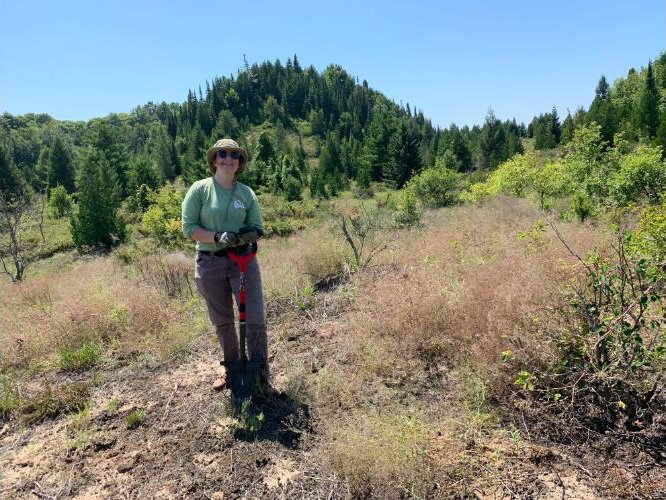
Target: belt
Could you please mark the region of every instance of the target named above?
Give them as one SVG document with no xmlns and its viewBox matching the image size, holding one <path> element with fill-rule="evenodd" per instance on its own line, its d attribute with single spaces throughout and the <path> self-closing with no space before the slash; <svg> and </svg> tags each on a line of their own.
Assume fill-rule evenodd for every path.
<svg viewBox="0 0 666 500">
<path fill-rule="evenodd" d="M 223 250 L 213 251 L 213 252 L 206 250 L 199 250 L 199 253 L 206 255 L 213 255 L 218 257 L 227 256 L 227 249 L 221 249 Z"/>
</svg>

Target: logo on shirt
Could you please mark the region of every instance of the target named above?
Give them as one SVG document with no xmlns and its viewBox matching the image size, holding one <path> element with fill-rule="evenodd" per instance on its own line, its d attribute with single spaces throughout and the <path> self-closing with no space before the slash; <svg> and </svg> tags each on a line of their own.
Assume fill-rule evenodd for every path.
<svg viewBox="0 0 666 500">
<path fill-rule="evenodd" d="M 234 208 L 241 209 L 246 209 L 246 207 L 242 200 L 235 200 L 234 203 Z"/>
</svg>

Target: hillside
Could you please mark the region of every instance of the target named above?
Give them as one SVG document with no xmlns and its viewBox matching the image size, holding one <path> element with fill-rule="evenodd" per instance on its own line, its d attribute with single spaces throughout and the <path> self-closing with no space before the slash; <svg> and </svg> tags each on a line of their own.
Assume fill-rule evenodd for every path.
<svg viewBox="0 0 666 500">
<path fill-rule="evenodd" d="M 532 228 L 540 215 L 525 201 L 502 197 L 481 207 L 455 207 L 431 212 L 422 230 L 403 230 L 370 267 L 321 286 L 317 280 L 338 267 L 347 249 L 337 230 L 326 224 L 286 238 L 267 240 L 261 248 L 270 330 L 270 360 L 279 397 L 259 402 L 264 418 L 232 416 L 227 394 L 216 394 L 209 388 L 217 369 L 219 348 L 205 317 L 203 302 L 191 292 L 191 259 L 178 253 L 121 264 L 114 256 L 62 260 L 24 283 L 3 286 L 3 403 L 8 410 L 8 393 L 16 398 L 15 409 L 3 429 L 3 497 L 166 497 L 217 498 L 243 496 L 294 497 L 488 497 L 591 498 L 648 497 L 666 489 L 662 453 L 588 429 L 588 436 L 555 440 L 553 430 L 514 412 L 520 398 L 514 370 L 502 362 L 501 352 L 518 347 L 550 356 L 550 332 L 560 328 L 568 281 L 580 273 L 580 265 L 550 232 L 536 251 L 517 235 Z M 559 230 L 577 251 L 608 247 L 609 237 L 592 225 L 561 223 Z M 165 273 L 182 279 L 180 288 L 166 288 L 158 278 Z"/>
</svg>

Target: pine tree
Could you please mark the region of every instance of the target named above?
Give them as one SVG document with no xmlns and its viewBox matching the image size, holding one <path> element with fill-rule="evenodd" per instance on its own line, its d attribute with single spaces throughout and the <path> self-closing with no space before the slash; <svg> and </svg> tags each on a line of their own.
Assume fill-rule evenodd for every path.
<svg viewBox="0 0 666 500">
<path fill-rule="evenodd" d="M 94 127 L 92 140 L 93 152 L 93 157 L 99 161 L 103 161 L 109 171 L 104 173 L 108 178 L 113 180 L 118 184 L 114 189 L 121 201 L 128 193 L 128 177 L 130 153 L 126 143 L 121 136 L 117 127 L 104 122 L 100 122 Z"/>
<path fill-rule="evenodd" d="M 639 98 L 638 103 L 635 109 L 636 121 L 639 130 L 649 138 L 653 138 L 656 134 L 659 126 L 659 93 L 655 81 L 651 62 L 648 63 L 646 76 L 643 88 Z"/>
<path fill-rule="evenodd" d="M 176 167 L 172 158 L 172 141 L 165 127 L 157 124 L 151 128 L 150 135 L 146 148 L 146 154 L 151 158 L 155 168 L 155 172 L 160 182 L 167 180 L 174 180 Z M 137 184 L 132 184 L 132 189 L 136 189 Z"/>
<path fill-rule="evenodd" d="M 211 140 L 214 142 L 222 138 L 237 138 L 240 134 L 240 126 L 235 116 L 228 110 L 222 110 L 219 115 L 211 136 Z"/>
<path fill-rule="evenodd" d="M 383 179 L 398 188 L 402 188 L 405 183 L 410 179 L 413 174 L 421 168 L 421 159 L 418 139 L 406 120 L 401 120 L 395 133 L 391 138 L 389 145 L 389 158 L 382 174 Z"/>
<path fill-rule="evenodd" d="M 65 145 L 60 136 L 57 136 L 51 148 L 47 168 L 47 186 L 49 189 L 61 184 L 69 194 L 75 191 L 74 177 L 74 171 L 72 157 L 70 151 Z"/>
<path fill-rule="evenodd" d="M 269 133 L 264 131 L 260 136 L 257 145 L 257 151 L 255 157 L 259 160 L 266 162 L 267 163 L 276 161 L 276 151 Z"/>
<path fill-rule="evenodd" d="M 442 134 L 442 138 L 439 143 L 437 156 L 442 156 L 445 151 L 449 151 L 455 156 L 460 167 L 461 171 L 469 171 L 472 167 L 472 160 L 470 148 L 458 127 L 453 123 L 451 127 Z"/>
<path fill-rule="evenodd" d="M 135 192 L 141 185 L 145 185 L 154 190 L 160 183 L 162 173 L 157 171 L 155 158 L 152 158 L 146 155 L 141 154 L 138 155 L 132 160 L 129 174 L 130 178 L 130 191 Z"/>
<path fill-rule="evenodd" d="M 5 200 L 9 201 L 14 199 L 25 190 L 24 182 L 13 162 L 8 150 L 4 145 L 0 144 L 0 192 Z"/>
<path fill-rule="evenodd" d="M 185 147 L 185 151 L 182 157 L 183 175 L 185 179 L 188 183 L 192 183 L 196 181 L 211 176 L 205 155 L 206 149 L 206 138 L 200 126 L 197 123 L 188 133 Z"/>
<path fill-rule="evenodd" d="M 569 142 L 573 139 L 573 136 L 575 128 L 574 121 L 569 112 L 562 124 L 561 131 L 561 135 L 560 140 L 561 144 L 565 144 Z"/>
<path fill-rule="evenodd" d="M 107 165 L 101 164 L 91 155 L 82 167 L 77 183 L 78 191 L 78 208 L 70 220 L 73 241 L 79 252 L 86 248 L 110 247 L 124 240 L 126 233 L 125 225 L 117 213 L 113 201 L 113 188 L 103 174 L 104 169 Z"/>
<path fill-rule="evenodd" d="M 380 181 L 389 159 L 388 149 L 394 125 L 387 111 L 384 107 L 377 107 L 374 111 L 364 140 L 361 157 L 362 169 L 371 181 Z"/>
<path fill-rule="evenodd" d="M 616 110 L 610 97 L 609 86 L 603 74 L 595 91 L 595 97 L 588 112 L 587 119 L 587 123 L 595 122 L 601 126 L 601 133 L 603 139 L 611 144 L 618 127 L 617 122 Z M 574 136 L 570 135 L 569 140 Z"/>
<path fill-rule="evenodd" d="M 487 114 L 483 128 L 481 130 L 479 138 L 479 155 L 477 160 L 479 169 L 490 169 L 494 168 L 507 158 L 506 151 L 506 135 L 503 127 L 500 121 L 495 116 L 491 108 Z"/>
</svg>

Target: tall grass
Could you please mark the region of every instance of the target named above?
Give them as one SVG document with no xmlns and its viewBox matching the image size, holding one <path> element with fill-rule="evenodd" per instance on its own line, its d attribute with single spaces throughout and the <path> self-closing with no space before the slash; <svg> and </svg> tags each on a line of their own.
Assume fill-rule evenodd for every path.
<svg viewBox="0 0 666 500">
<path fill-rule="evenodd" d="M 53 360 L 65 369 L 80 369 L 94 365 L 102 347 L 121 357 L 148 350 L 164 350 L 165 344 L 180 340 L 169 334 L 175 330 L 191 331 L 192 316 L 185 313 L 183 301 L 173 299 L 160 287 L 123 276 L 110 259 L 99 258 L 80 264 L 70 271 L 36 277 L 21 283 L 4 286 L 1 301 L 4 333 L 1 340 L 3 354 L 2 369 L 26 367 L 34 363 L 49 363 L 57 353 L 59 361 Z"/>
</svg>

